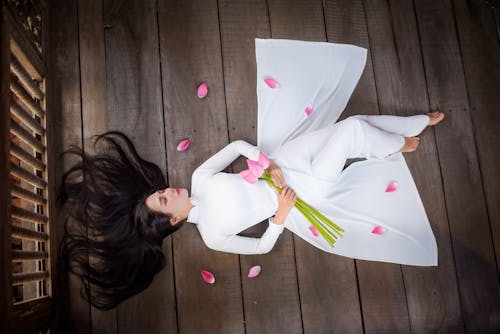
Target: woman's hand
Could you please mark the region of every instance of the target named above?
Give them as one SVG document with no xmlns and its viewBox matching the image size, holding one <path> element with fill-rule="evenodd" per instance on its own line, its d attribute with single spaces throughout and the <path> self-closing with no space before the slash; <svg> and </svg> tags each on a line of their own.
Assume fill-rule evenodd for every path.
<svg viewBox="0 0 500 334">
<path fill-rule="evenodd" d="M 297 197 L 295 193 L 292 189 L 287 186 L 284 186 L 281 191 L 281 192 L 278 196 L 278 200 L 279 204 L 278 209 L 275 215 L 274 223 L 280 225 L 284 223 L 285 219 L 289 213 L 292 208 L 294 207 Z"/>
<path fill-rule="evenodd" d="M 270 160 L 268 168 L 268 171 L 275 185 L 281 188 L 285 186 L 285 180 L 283 172 L 281 168 L 271 160 Z"/>
</svg>

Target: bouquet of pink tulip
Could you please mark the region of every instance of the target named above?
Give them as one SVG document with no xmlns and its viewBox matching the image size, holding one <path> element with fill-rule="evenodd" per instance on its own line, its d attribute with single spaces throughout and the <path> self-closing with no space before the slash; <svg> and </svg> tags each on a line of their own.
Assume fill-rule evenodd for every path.
<svg viewBox="0 0 500 334">
<path fill-rule="evenodd" d="M 330 220 L 313 207 L 308 204 L 298 197 L 296 198 L 295 206 L 306 218 L 325 240 L 333 247 L 338 237 L 341 237 L 344 230 Z M 282 188 L 275 185 L 267 168 L 269 167 L 270 159 L 260 151 L 258 161 L 251 160 L 247 159 L 248 169 L 239 173 L 248 182 L 253 184 L 260 180 L 264 180 L 280 193 L 281 193 Z"/>
</svg>

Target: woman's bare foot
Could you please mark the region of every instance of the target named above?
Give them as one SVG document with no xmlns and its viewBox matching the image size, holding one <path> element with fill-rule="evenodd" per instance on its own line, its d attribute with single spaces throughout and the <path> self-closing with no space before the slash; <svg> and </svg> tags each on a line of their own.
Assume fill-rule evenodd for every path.
<svg viewBox="0 0 500 334">
<path fill-rule="evenodd" d="M 426 114 L 429 116 L 429 121 L 428 126 L 432 126 L 437 124 L 443 120 L 444 118 L 444 113 L 437 111 L 433 112 L 430 112 Z"/>
<path fill-rule="evenodd" d="M 420 143 L 420 138 L 418 137 L 405 137 L 405 143 L 403 147 L 401 148 L 399 152 L 412 152 L 416 150 Z"/>
</svg>

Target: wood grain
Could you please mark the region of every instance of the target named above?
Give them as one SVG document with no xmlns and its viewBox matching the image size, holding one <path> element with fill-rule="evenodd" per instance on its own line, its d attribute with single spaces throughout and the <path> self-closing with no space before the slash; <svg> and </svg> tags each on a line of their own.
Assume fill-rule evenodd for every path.
<svg viewBox="0 0 500 334">
<path fill-rule="evenodd" d="M 50 103 L 52 110 L 49 127 L 52 131 L 52 138 L 51 143 L 56 162 L 53 166 L 54 175 L 57 175 L 57 187 L 61 184 L 61 175 L 77 160 L 69 156 L 60 159 L 60 154 L 72 144 L 82 145 L 82 134 L 79 52 L 77 0 L 70 1 L 49 1 L 49 8 L 50 18 L 49 25 L 50 45 L 49 66 L 48 64 L 50 91 Z M 57 301 L 58 311 L 56 329 L 61 332 L 82 333 L 90 333 L 91 327 L 90 309 L 89 304 L 82 299 L 80 295 L 81 282 L 73 275 L 66 272 L 60 272 L 57 289 L 62 297 Z M 60 242 L 64 229 L 62 217 L 58 215 L 57 226 L 52 230 L 56 235 L 56 240 Z"/>
<path fill-rule="evenodd" d="M 447 113 L 448 119 L 446 125 L 435 128 L 443 180 L 444 192 L 448 214 L 464 320 L 467 332 L 488 332 L 500 328 L 500 287 L 485 200 L 471 117 L 470 105 L 464 72 L 451 3 L 444 1 L 415 1 L 415 7 L 417 15 L 431 109 L 439 108 Z M 440 39 L 435 38 L 435 31 L 440 31 Z"/>
<path fill-rule="evenodd" d="M 137 0 L 115 1 L 104 1 L 104 19 L 106 50 L 106 72 L 107 110 L 110 129 L 117 129 L 127 134 L 133 141 L 139 153 L 143 158 L 156 164 L 166 173 L 165 147 L 161 85 L 157 15 L 156 3 L 154 0 L 142 1 Z M 165 333 L 176 332 L 176 312 L 172 254 L 171 249 L 171 236 L 163 241 L 163 248 L 167 266 L 156 275 L 151 285 L 144 291 L 120 304 L 117 309 L 118 333 Z"/>
<path fill-rule="evenodd" d="M 257 140 L 256 124 L 257 120 L 256 74 L 255 49 L 255 37 L 268 38 L 270 34 L 270 28 L 266 2 L 244 1 L 220 1 L 219 6 L 224 72 L 224 76 L 230 140 L 244 139 L 255 145 Z M 247 333 L 273 333 L 277 332 L 296 333 L 302 332 L 302 327 L 292 239 L 290 234 L 286 232 L 281 235 L 272 251 L 268 254 L 262 255 L 240 256 L 246 330 Z M 264 270 L 259 279 L 249 280 L 247 276 L 249 268 L 258 263 Z M 235 164 L 234 173 L 246 168 L 243 158 L 240 164 Z M 261 234 L 268 227 L 270 223 L 266 220 L 259 226 Z M 269 320 L 269 314 L 273 314 L 273 321 Z M 258 228 L 253 228 L 250 232 L 256 232 Z"/>
<path fill-rule="evenodd" d="M 458 288 L 454 271 L 454 263 L 449 236 L 448 224 L 443 196 L 438 154 L 432 129 L 427 129 L 420 135 L 421 143 L 417 152 L 405 155 L 433 229 L 438 247 L 438 267 L 424 267 L 402 266 L 411 330 L 419 333 L 436 330 L 463 332 L 463 327 L 460 308 L 460 301 L 457 297 Z M 392 1 L 386 4 L 382 1 L 371 1 L 366 4 L 367 18 L 373 61 L 381 114 L 411 115 L 429 112 L 429 104 L 425 84 L 426 80 L 423 64 L 420 57 L 416 56 L 421 54 L 419 46 L 417 24 L 411 1 Z M 441 126 L 447 126 L 444 122 Z"/>
<path fill-rule="evenodd" d="M 469 5 L 464 1 L 454 1 L 455 20 L 457 24 L 460 48 L 464 69 L 473 127 L 478 151 L 482 180 L 495 252 L 498 272 L 500 265 L 500 204 L 500 153 L 500 114 L 497 109 L 500 104 L 500 79 L 500 46 L 496 34 L 495 11 L 482 2 Z"/>
<path fill-rule="evenodd" d="M 78 5 L 78 20 L 79 36 L 81 83 L 82 116 L 83 136 L 83 145 L 86 153 L 93 153 L 92 147 L 93 143 L 91 137 L 107 130 L 108 119 L 108 115 L 106 111 L 106 83 L 105 50 L 102 4 L 101 0 L 91 0 L 89 1 L 79 0 Z M 91 306 L 92 327 L 92 331 L 103 333 L 113 333 L 117 332 L 116 314 L 116 308 L 108 311 L 103 311 Z"/>
<path fill-rule="evenodd" d="M 169 183 L 172 187 L 181 187 L 190 188 L 191 174 L 197 166 L 228 143 L 227 124 L 217 4 L 216 0 L 206 1 L 158 1 L 162 76 Z M 188 223 L 173 235 L 173 245 L 178 317 L 178 329 L 180 333 L 204 332 L 209 333 L 243 333 L 244 329 L 239 262 L 238 255 L 214 251 L 207 248 L 195 226 Z M 201 278 L 201 269 L 213 272 L 216 278 L 215 285 L 207 285 Z M 208 82 L 208 95 L 203 100 L 196 97 L 196 88 L 202 82 Z M 191 144 L 188 150 L 183 152 L 176 152 L 177 143 L 184 138 L 191 138 Z"/>
</svg>

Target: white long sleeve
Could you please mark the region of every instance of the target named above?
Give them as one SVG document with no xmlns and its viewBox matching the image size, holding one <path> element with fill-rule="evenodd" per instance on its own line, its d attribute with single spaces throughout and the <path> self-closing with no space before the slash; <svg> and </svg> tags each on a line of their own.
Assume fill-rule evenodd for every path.
<svg viewBox="0 0 500 334">
<path fill-rule="evenodd" d="M 238 236 L 237 234 L 275 214 L 278 206 L 277 196 L 271 188 L 262 180 L 253 185 L 248 183 L 238 174 L 220 172 L 241 155 L 253 160 L 258 160 L 260 151 L 257 147 L 242 140 L 238 140 L 229 144 L 216 153 L 197 168 L 193 174 L 192 181 L 191 199 L 195 201 L 196 205 L 191 211 L 188 217 L 188 222 L 196 223 L 204 242 L 209 248 L 219 251 L 241 254 L 264 254 L 269 252 L 274 246 L 279 236 L 285 227 L 271 222 L 261 238 Z"/>
<path fill-rule="evenodd" d="M 198 178 L 202 178 L 202 179 L 215 174 L 223 170 L 237 158 L 242 155 L 252 160 L 258 160 L 259 154 L 260 152 L 257 147 L 243 140 L 236 140 L 227 145 L 203 163 L 194 171 L 193 178 Z"/>
<path fill-rule="evenodd" d="M 270 222 L 269 225 L 262 237 L 260 238 L 247 237 L 235 235 L 202 235 L 207 247 L 214 250 L 245 255 L 261 254 L 265 254 L 270 252 L 276 243 L 279 236 L 283 231 L 284 225 L 280 225 Z"/>
</svg>

